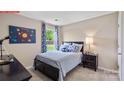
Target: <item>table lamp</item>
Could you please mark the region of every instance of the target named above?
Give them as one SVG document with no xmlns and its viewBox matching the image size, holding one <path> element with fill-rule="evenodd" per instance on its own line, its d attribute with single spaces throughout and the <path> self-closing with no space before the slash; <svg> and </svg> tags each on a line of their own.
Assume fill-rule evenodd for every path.
<svg viewBox="0 0 124 93">
<path fill-rule="evenodd" d="M 91 51 L 91 46 L 93 43 L 93 38 L 91 37 L 86 37 L 86 44 L 88 47 L 88 51 L 86 52 L 90 53 Z"/>
<path fill-rule="evenodd" d="M 10 38 L 9 37 L 9 36 L 6 37 L 0 40 L 0 62 L 2 65 L 2 63 L 6 61 L 3 59 L 3 50 L 2 46 L 4 41 Z"/>
</svg>

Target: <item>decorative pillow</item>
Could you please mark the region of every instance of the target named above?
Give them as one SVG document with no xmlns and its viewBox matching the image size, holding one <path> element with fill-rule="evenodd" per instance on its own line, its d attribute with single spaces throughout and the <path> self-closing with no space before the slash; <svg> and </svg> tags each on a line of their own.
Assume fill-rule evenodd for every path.
<svg viewBox="0 0 124 93">
<path fill-rule="evenodd" d="M 59 50 L 63 52 L 68 52 L 68 49 L 69 45 L 61 45 Z"/>
<path fill-rule="evenodd" d="M 77 52 L 79 49 L 79 47 L 74 45 L 69 45 L 68 50 L 70 52 Z"/>
<path fill-rule="evenodd" d="M 80 51 L 82 48 L 82 44 L 78 44 L 74 43 L 72 45 L 79 47 L 78 48 L 77 52 L 81 52 Z"/>
<path fill-rule="evenodd" d="M 73 43 L 72 45 L 68 43 L 61 45 L 59 50 L 63 52 L 80 52 L 80 51 L 82 47 L 82 45 L 80 44 L 75 44 Z"/>
<path fill-rule="evenodd" d="M 76 47 L 75 48 L 74 52 L 79 52 L 79 48 L 81 47 L 78 46 L 72 45 Z"/>
<path fill-rule="evenodd" d="M 75 51 L 74 50 L 74 46 L 73 45 L 69 45 L 68 47 L 68 51 L 71 52 Z"/>
</svg>

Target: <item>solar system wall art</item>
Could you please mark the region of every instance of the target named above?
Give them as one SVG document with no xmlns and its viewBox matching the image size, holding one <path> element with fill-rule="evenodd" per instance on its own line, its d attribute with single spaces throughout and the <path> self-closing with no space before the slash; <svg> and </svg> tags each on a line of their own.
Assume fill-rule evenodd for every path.
<svg viewBox="0 0 124 93">
<path fill-rule="evenodd" d="M 36 33 L 35 29 L 26 28 L 22 27 L 13 26 L 9 26 L 9 38 L 10 36 L 9 43 L 11 44 L 15 44 L 28 43 L 36 43 Z"/>
</svg>

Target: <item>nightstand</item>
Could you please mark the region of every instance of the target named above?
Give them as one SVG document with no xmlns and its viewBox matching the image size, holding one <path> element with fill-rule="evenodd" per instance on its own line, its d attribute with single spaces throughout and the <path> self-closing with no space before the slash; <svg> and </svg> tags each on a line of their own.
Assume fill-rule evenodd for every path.
<svg viewBox="0 0 124 93">
<path fill-rule="evenodd" d="M 93 69 L 96 71 L 98 67 L 98 54 L 85 54 L 87 53 L 83 54 L 82 63 L 83 63 L 83 67 L 85 67 Z"/>
</svg>

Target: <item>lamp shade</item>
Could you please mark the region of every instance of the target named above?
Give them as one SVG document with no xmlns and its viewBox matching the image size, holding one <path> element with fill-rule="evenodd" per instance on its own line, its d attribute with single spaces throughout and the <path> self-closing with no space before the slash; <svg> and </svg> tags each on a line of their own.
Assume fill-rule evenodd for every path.
<svg viewBox="0 0 124 93">
<path fill-rule="evenodd" d="M 86 44 L 93 44 L 93 38 L 91 37 L 86 37 Z"/>
</svg>

